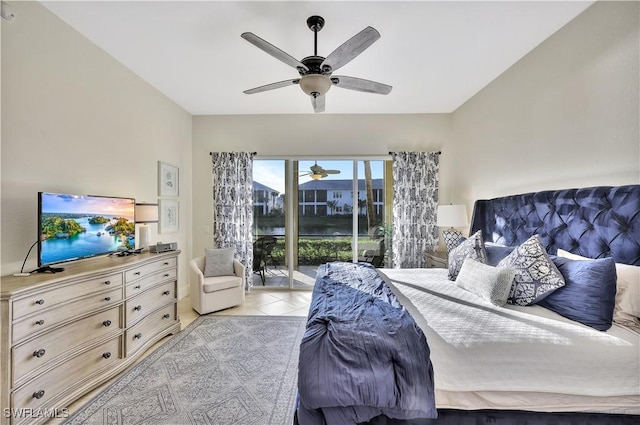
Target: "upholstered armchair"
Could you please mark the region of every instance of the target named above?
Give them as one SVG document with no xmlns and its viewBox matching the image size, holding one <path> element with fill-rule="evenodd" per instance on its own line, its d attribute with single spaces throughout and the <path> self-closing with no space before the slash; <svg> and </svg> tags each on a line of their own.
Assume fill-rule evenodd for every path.
<svg viewBox="0 0 640 425">
<path fill-rule="evenodd" d="M 245 282 L 245 266 L 241 264 L 238 260 L 231 258 L 231 267 L 225 267 L 223 271 L 211 272 L 211 263 L 208 268 L 206 262 L 214 261 L 215 257 L 209 256 L 201 256 L 190 261 L 190 266 L 189 277 L 192 308 L 200 314 L 205 314 L 242 304 L 245 296 L 244 286 Z"/>
</svg>

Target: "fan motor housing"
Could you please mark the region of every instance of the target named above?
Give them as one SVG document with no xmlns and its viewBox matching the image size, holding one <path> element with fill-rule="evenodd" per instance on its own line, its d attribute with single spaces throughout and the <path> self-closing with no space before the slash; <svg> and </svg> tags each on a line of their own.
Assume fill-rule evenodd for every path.
<svg viewBox="0 0 640 425">
<path fill-rule="evenodd" d="M 321 65 L 325 58 L 320 56 L 310 56 L 303 58 L 300 62 L 305 65 L 308 69 L 308 71 L 298 68 L 298 70 L 301 76 L 312 74 L 322 74 L 327 76 L 331 75 L 331 69 L 325 70 L 321 69 Z"/>
</svg>

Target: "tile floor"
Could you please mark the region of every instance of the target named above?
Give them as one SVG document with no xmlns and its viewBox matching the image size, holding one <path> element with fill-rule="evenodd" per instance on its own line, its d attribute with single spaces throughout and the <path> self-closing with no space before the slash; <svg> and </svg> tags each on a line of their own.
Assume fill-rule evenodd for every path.
<svg viewBox="0 0 640 425">
<path fill-rule="evenodd" d="M 262 287 L 254 290 L 246 296 L 245 301 L 242 305 L 223 310 L 211 315 L 264 315 L 287 316 L 307 316 L 311 297 L 311 291 L 280 289 L 272 289 L 268 287 Z M 191 308 L 190 296 L 186 296 L 178 301 L 178 313 L 183 329 L 196 319 L 200 315 Z M 95 389 L 83 397 L 71 404 L 68 408 L 70 414 L 76 411 L 97 395 L 101 391 L 117 379 L 121 374 Z M 160 347 L 170 336 L 159 341 L 148 350 L 123 373 Z M 52 419 L 46 424 L 53 425 L 61 424 L 63 419 Z"/>
</svg>

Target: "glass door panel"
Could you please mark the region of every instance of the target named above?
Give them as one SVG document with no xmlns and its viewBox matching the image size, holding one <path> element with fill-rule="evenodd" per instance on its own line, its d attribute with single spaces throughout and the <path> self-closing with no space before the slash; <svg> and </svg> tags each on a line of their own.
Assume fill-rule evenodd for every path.
<svg viewBox="0 0 640 425">
<path fill-rule="evenodd" d="M 269 287 L 289 287 L 289 277 L 286 248 L 285 160 L 254 160 L 253 171 L 253 223 L 254 263 L 253 272 L 254 288 Z"/>
<path fill-rule="evenodd" d="M 386 246 L 384 235 L 385 231 L 385 161 L 378 160 L 376 161 L 357 161 L 358 189 L 357 205 L 358 211 L 358 236 L 357 245 L 358 261 L 368 262 L 377 267 L 384 267 L 384 257 Z"/>
<path fill-rule="evenodd" d="M 386 175 L 389 161 L 335 160 L 301 161 L 287 160 L 259 160 L 254 160 L 254 288 L 282 288 L 313 289 L 318 266 L 330 261 L 364 261 L 379 267 L 384 266 L 384 256 L 390 245 L 385 239 L 385 215 L 389 211 Z M 273 236 L 275 244 L 267 243 Z"/>
<path fill-rule="evenodd" d="M 295 255 L 294 287 L 313 286 L 318 266 L 324 263 L 334 261 L 352 261 L 354 249 L 353 236 L 353 214 L 357 207 L 357 201 L 354 197 L 353 178 L 353 161 L 317 160 L 319 161 L 299 161 L 297 169 L 297 249 Z"/>
</svg>

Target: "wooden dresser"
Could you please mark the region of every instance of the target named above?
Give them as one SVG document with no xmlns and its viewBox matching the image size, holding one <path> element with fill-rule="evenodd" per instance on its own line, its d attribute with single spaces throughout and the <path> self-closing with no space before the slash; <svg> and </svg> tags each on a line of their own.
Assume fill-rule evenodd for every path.
<svg viewBox="0 0 640 425">
<path fill-rule="evenodd" d="M 64 415 L 64 408 L 92 389 L 121 372 L 141 355 L 146 349 L 165 336 L 180 331 L 180 324 L 177 312 L 177 260 L 180 250 L 157 254 L 147 253 L 125 257 L 109 256 L 63 264 L 65 272 L 53 274 L 37 274 L 27 277 L 2 276 L 0 283 L 1 351 L 0 402 L 0 424 L 36 424 L 45 422 L 54 415 Z"/>
</svg>

